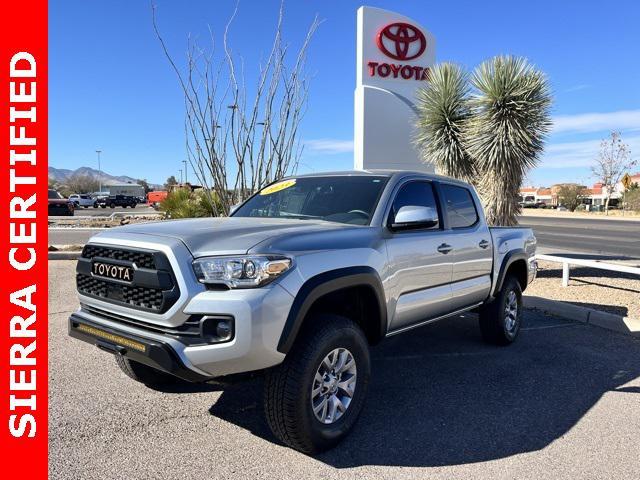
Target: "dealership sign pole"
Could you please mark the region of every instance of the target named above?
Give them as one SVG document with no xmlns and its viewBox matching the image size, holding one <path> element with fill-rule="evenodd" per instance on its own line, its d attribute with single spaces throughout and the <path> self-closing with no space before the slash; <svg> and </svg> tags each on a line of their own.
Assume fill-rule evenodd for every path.
<svg viewBox="0 0 640 480">
<path fill-rule="evenodd" d="M 429 71 L 435 60 L 435 39 L 429 32 L 413 20 L 393 12 L 371 7 L 359 7 L 357 14 L 357 55 L 354 124 L 354 168 L 361 169 L 388 168 L 434 172 L 433 165 L 421 163 L 417 150 L 413 147 L 414 125 L 416 116 L 415 97 L 418 88 L 428 79 Z"/>
<path fill-rule="evenodd" d="M 2 76 L 0 83 L 0 111 L 2 138 L 2 167 L 0 173 L 3 213 L 0 217 L 2 250 L 0 291 L 3 315 L 2 342 L 2 358 L 0 370 L 2 419 L 0 423 L 0 444 L 3 460 L 2 470 L 3 478 L 21 478 L 28 479 L 47 478 L 47 191 L 47 97 L 48 93 L 47 32 L 47 2 L 43 0 L 4 1 L 0 6 L 0 61 Z"/>
</svg>

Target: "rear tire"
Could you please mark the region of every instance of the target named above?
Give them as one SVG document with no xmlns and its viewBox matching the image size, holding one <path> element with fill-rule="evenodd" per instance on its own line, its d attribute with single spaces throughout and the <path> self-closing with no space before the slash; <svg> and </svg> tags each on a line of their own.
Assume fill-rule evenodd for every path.
<svg viewBox="0 0 640 480">
<path fill-rule="evenodd" d="M 156 386 L 162 386 L 174 384 L 183 382 L 179 378 L 146 365 L 129 359 L 122 355 L 116 355 L 116 362 L 120 369 L 130 378 L 151 387 Z"/>
<path fill-rule="evenodd" d="M 361 329 L 351 320 L 337 315 L 323 314 L 307 319 L 308 328 L 301 333 L 282 364 L 268 371 L 265 379 L 264 402 L 267 421 L 274 435 L 285 444 L 306 454 L 315 454 L 333 447 L 341 441 L 352 429 L 363 407 L 370 378 L 370 363 L 368 343 Z"/>
<path fill-rule="evenodd" d="M 504 280 L 501 290 L 493 300 L 480 308 L 479 317 L 480 329 L 484 340 L 488 343 L 502 346 L 511 344 L 516 339 L 520 329 L 522 313 L 522 292 L 521 287 L 517 279 L 513 276 L 509 275 Z"/>
</svg>

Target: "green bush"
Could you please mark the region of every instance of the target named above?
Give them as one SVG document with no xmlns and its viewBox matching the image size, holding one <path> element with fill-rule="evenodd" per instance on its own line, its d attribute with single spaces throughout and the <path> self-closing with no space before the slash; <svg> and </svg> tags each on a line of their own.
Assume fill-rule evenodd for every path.
<svg viewBox="0 0 640 480">
<path fill-rule="evenodd" d="M 165 212 L 166 216 L 173 219 L 184 218 L 209 217 L 216 216 L 216 212 L 210 202 L 206 192 L 199 190 L 191 192 L 189 189 L 181 188 L 170 192 L 164 200 L 159 204 L 159 210 Z M 216 198 L 213 197 L 214 205 L 218 206 L 218 212 L 222 211 Z"/>
</svg>

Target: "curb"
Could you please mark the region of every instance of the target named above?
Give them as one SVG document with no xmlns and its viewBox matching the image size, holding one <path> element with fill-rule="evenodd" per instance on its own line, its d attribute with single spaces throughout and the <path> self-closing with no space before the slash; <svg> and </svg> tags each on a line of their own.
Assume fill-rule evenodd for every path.
<svg viewBox="0 0 640 480">
<path fill-rule="evenodd" d="M 48 260 L 76 260 L 80 257 L 81 251 L 48 251 Z"/>
<path fill-rule="evenodd" d="M 524 307 L 532 309 L 539 310 L 552 315 L 583 323 L 592 325 L 635 337 L 640 338 L 640 320 L 600 311 L 559 301 L 546 299 L 540 297 L 523 295 Z"/>
</svg>

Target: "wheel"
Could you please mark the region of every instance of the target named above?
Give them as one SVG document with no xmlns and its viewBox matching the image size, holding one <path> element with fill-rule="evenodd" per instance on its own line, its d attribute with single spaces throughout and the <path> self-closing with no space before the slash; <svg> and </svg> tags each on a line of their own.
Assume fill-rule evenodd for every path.
<svg viewBox="0 0 640 480">
<path fill-rule="evenodd" d="M 522 291 L 519 283 L 514 276 L 507 276 L 503 283 L 502 288 L 496 297 L 490 302 L 481 307 L 479 315 L 479 322 L 481 331 L 483 338 L 486 342 L 498 345 L 507 345 L 513 342 L 516 338 L 520 330 L 522 313 Z"/>
<path fill-rule="evenodd" d="M 98 203 L 96 202 L 93 204 L 93 208 L 97 208 L 98 207 Z"/>
<path fill-rule="evenodd" d="M 341 441 L 353 427 L 363 407 L 370 378 L 370 363 L 368 343 L 361 329 L 349 319 L 335 315 L 322 314 L 307 319 L 309 327 L 302 332 L 282 364 L 267 372 L 265 380 L 265 411 L 268 423 L 275 436 L 285 444 L 304 453 L 313 454 L 329 449 Z"/>
<path fill-rule="evenodd" d="M 131 205 L 132 210 L 133 209 L 136 208 L 137 205 L 135 203 Z"/>
<path fill-rule="evenodd" d="M 158 386 L 174 384 L 183 382 L 179 378 L 146 365 L 129 359 L 122 355 L 116 355 L 116 361 L 118 366 L 126 375 L 132 379 L 149 386 Z"/>
</svg>

